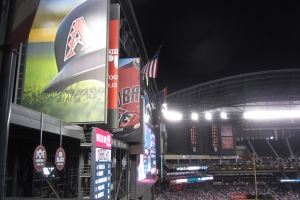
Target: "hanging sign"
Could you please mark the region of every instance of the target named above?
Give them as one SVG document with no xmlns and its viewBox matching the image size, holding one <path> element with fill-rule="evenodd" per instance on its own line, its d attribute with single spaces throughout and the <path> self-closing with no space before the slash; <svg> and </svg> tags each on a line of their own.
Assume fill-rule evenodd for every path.
<svg viewBox="0 0 300 200">
<path fill-rule="evenodd" d="M 34 166 L 35 168 L 38 172 L 42 172 L 44 167 L 46 166 L 47 159 L 47 155 L 45 147 L 41 145 L 37 146 L 34 152 L 33 159 Z"/>
<path fill-rule="evenodd" d="M 64 168 L 66 161 L 66 156 L 65 152 L 63 148 L 58 148 L 55 155 L 55 163 L 56 167 L 58 170 L 62 170 Z"/>
</svg>

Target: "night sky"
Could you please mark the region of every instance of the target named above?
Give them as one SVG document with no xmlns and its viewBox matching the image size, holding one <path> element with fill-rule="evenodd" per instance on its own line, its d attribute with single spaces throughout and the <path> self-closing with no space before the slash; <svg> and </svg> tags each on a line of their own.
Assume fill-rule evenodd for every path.
<svg viewBox="0 0 300 200">
<path fill-rule="evenodd" d="M 153 56 L 157 49 L 162 45 L 159 63 L 158 76 L 155 80 L 159 91 L 168 86 L 168 94 L 202 83 L 220 78 L 252 72 L 271 70 L 296 68 L 300 67 L 300 1 L 256 0 L 219 1 L 207 0 L 131 0 L 149 58 Z"/>
</svg>

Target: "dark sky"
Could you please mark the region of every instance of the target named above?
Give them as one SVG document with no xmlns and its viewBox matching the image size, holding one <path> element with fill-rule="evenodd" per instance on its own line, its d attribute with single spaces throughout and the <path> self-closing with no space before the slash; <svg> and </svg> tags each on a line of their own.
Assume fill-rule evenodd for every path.
<svg viewBox="0 0 300 200">
<path fill-rule="evenodd" d="M 275 0 L 223 0 L 219 1 L 207 0 L 131 0 L 149 58 L 153 56 L 157 49 L 162 45 L 159 61 L 158 75 L 156 82 L 159 91 L 168 86 L 168 94 L 198 84 L 216 79 L 245 73 L 269 70 L 297 68 L 300 66 L 300 1 L 292 0 L 279 1 Z"/>
</svg>

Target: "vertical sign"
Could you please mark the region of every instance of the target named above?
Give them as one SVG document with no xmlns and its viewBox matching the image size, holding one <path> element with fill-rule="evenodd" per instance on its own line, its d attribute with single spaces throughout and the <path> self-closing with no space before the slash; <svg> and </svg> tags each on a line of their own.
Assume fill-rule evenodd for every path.
<svg viewBox="0 0 300 200">
<path fill-rule="evenodd" d="M 141 128 L 141 106 L 140 81 L 140 58 L 128 58 L 124 59 L 119 59 L 119 68 L 118 105 L 118 116 L 119 128 L 113 132 L 114 138 L 119 139 L 126 142 L 143 142 L 143 132 Z"/>
<path fill-rule="evenodd" d="M 110 11 L 109 40 L 109 44 L 108 67 L 108 86 L 107 84 L 108 89 L 107 120 L 107 124 L 101 124 L 97 125 L 97 127 L 105 130 L 110 129 L 118 129 L 118 80 L 119 72 L 118 74 L 119 50 L 119 26 L 120 12 L 120 8 L 119 4 L 110 4 Z"/>
<path fill-rule="evenodd" d="M 93 136 L 94 146 L 93 151 L 92 166 L 93 176 L 92 178 L 93 184 L 91 184 L 91 198 L 98 199 L 109 199 L 111 195 L 111 158 L 112 138 L 112 134 L 98 128 L 94 128 L 93 131 Z"/>
<path fill-rule="evenodd" d="M 197 138 L 197 127 L 193 125 L 191 128 L 191 147 L 194 153 L 195 151 L 196 153 Z"/>
<path fill-rule="evenodd" d="M 217 125 L 212 125 L 212 146 L 215 153 L 216 151 L 217 153 L 219 144 L 218 141 L 218 129 Z"/>
</svg>

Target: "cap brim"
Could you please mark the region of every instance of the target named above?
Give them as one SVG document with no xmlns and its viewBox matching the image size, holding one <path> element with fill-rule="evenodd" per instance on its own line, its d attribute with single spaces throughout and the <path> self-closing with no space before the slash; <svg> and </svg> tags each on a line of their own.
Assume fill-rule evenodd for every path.
<svg viewBox="0 0 300 200">
<path fill-rule="evenodd" d="M 100 50 L 94 51 L 84 55 L 82 55 L 73 61 L 68 63 L 51 81 L 43 91 L 44 93 L 59 92 L 65 89 L 71 85 L 78 82 L 86 80 L 98 80 L 104 82 L 106 75 L 106 48 Z"/>
</svg>

